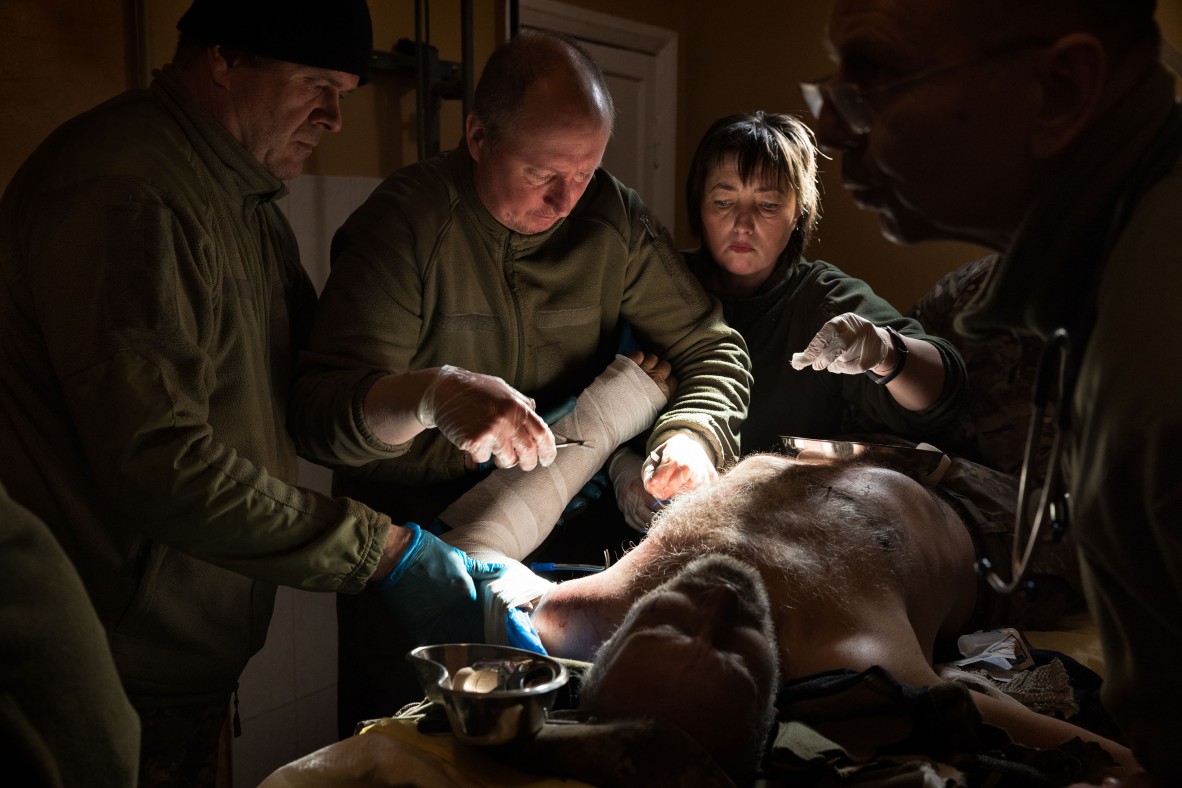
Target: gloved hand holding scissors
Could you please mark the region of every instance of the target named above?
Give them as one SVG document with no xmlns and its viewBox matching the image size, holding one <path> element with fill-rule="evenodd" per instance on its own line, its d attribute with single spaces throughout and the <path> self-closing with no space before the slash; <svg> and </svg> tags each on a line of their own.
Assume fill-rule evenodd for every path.
<svg viewBox="0 0 1182 788">
<path fill-rule="evenodd" d="M 424 427 L 436 427 L 477 465 L 493 457 L 498 467 L 520 466 L 524 470 L 531 470 L 539 463 L 544 467 L 553 462 L 556 452 L 553 435 L 541 417 L 534 412 L 534 402 L 510 386 L 499 377 L 474 373 L 454 366 L 446 365 L 440 368 L 421 398 L 415 415 Z"/>
<path fill-rule="evenodd" d="M 718 474 L 713 462 L 700 442 L 688 434 L 677 433 L 656 448 L 645 461 L 642 472 L 645 489 L 656 499 L 668 499 L 683 490 L 690 490 L 717 480 Z"/>
</svg>

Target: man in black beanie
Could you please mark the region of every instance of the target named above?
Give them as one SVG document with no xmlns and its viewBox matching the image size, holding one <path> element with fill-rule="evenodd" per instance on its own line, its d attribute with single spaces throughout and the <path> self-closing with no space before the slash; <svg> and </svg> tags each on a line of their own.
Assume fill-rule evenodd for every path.
<svg viewBox="0 0 1182 788">
<path fill-rule="evenodd" d="M 177 26 L 182 34 L 175 56 L 146 90 L 131 90 L 63 125 L 35 151 L 14 178 L 0 203 L 0 484 L 49 526 L 76 565 L 106 632 L 124 690 L 143 721 L 140 785 L 213 785 L 221 732 L 240 673 L 266 637 L 277 584 L 317 591 L 356 593 L 375 578 L 391 601 L 417 612 L 429 598 L 434 611 L 451 620 L 477 610 L 473 577 L 496 574 L 415 527 L 392 527 L 389 517 L 348 499 L 333 499 L 296 487 L 297 455 L 285 427 L 292 360 L 309 324 L 315 294 L 300 264 L 293 232 L 275 203 L 325 133 L 341 129 L 340 99 L 366 79 L 373 47 L 366 0 L 196 0 Z"/>
<path fill-rule="evenodd" d="M 327 0 L 257 0 L 248 3 L 225 0 L 196 0 L 176 25 L 181 34 L 173 65 L 184 88 L 223 125 L 275 178 L 286 181 L 297 176 L 324 132 L 340 130 L 340 98 L 368 80 L 372 48 L 372 27 L 365 0 L 332 3 Z M 235 81 L 259 95 L 232 90 L 227 83 Z M 208 65 L 202 62 L 207 54 L 213 56 Z"/>
</svg>

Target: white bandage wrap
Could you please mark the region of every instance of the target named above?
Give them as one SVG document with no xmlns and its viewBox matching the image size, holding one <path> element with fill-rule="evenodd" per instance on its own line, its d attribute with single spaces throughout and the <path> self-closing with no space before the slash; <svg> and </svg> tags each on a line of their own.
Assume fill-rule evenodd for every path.
<svg viewBox="0 0 1182 788">
<path fill-rule="evenodd" d="M 619 356 L 578 396 L 575 408 L 551 427 L 555 435 L 571 440 L 584 441 L 584 445 L 560 449 L 554 464 L 527 472 L 519 468 L 497 469 L 447 508 L 439 518 L 452 529 L 441 538 L 471 555 L 482 549 L 493 550 L 520 561 L 534 551 L 550 533 L 565 507 L 602 465 L 618 445 L 649 427 L 667 400 L 656 383 L 629 358 Z"/>
<path fill-rule="evenodd" d="M 485 642 L 496 645 L 508 645 L 507 632 L 507 616 L 510 609 L 528 605 L 550 591 L 556 584 L 535 574 L 521 563 L 493 550 L 480 550 L 471 554 L 476 560 L 500 563 L 505 566 L 505 571 L 500 577 L 480 584 L 481 605 L 483 609 Z"/>
</svg>

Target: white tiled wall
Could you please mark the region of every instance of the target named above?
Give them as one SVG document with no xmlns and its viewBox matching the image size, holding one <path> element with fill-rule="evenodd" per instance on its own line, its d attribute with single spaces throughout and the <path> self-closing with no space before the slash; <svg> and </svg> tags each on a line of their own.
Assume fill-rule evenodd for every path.
<svg viewBox="0 0 1182 788">
<path fill-rule="evenodd" d="M 382 180 L 376 178 L 319 176 L 302 176 L 289 183 L 289 193 L 278 202 L 289 220 L 299 243 L 303 263 L 319 293 L 328 275 L 329 267 L 328 254 L 332 236 L 355 208 L 361 204 Z"/>
<path fill-rule="evenodd" d="M 336 740 L 336 698 L 337 668 L 335 596 L 281 588 L 265 646 L 251 661 L 241 678 L 238 695 L 243 735 L 232 742 L 233 788 L 255 786 L 277 767 Z M 290 183 L 290 192 L 280 203 L 296 233 L 305 267 L 319 291 L 328 275 L 328 248 L 333 233 L 376 186 L 380 179 L 315 176 L 303 176 Z M 328 494 L 332 476 L 326 469 L 301 461 L 300 484 Z"/>
</svg>

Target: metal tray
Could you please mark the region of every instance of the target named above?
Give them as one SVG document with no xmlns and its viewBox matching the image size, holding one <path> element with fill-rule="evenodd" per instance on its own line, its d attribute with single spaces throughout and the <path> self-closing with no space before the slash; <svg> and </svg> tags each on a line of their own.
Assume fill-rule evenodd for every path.
<svg viewBox="0 0 1182 788">
<path fill-rule="evenodd" d="M 926 444 L 914 446 L 846 440 L 818 439 L 793 436 L 780 436 L 786 455 L 804 460 L 821 461 L 837 461 L 861 458 L 916 475 L 926 483 L 936 483 L 950 464 L 950 459 L 942 451 Z"/>
</svg>

